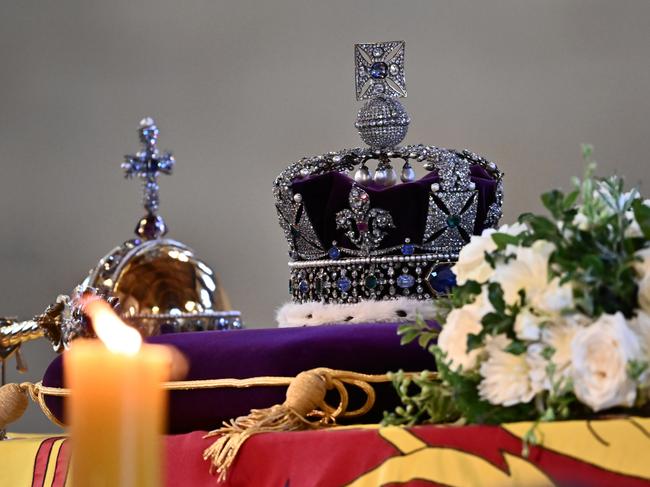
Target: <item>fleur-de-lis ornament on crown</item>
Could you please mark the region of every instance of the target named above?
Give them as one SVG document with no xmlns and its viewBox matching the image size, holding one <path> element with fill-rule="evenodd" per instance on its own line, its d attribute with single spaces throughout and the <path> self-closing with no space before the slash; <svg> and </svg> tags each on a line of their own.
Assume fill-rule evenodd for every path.
<svg viewBox="0 0 650 487">
<path fill-rule="evenodd" d="M 356 185 L 354 185 L 349 194 L 349 201 L 350 209 L 343 209 L 336 214 L 336 223 L 338 228 L 346 230 L 346 236 L 358 247 L 367 252 L 378 247 L 383 239 L 387 234 L 386 229 L 395 228 L 392 217 L 389 212 L 383 209 L 375 208 L 370 208 L 370 199 L 368 193 Z"/>
</svg>

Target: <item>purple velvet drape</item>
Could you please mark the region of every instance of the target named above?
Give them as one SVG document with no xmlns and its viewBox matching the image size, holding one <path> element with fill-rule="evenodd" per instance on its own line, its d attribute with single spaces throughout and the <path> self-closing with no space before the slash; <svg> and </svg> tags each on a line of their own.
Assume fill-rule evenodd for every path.
<svg viewBox="0 0 650 487">
<path fill-rule="evenodd" d="M 417 181 L 385 188 L 372 183 L 362 187 L 369 194 L 372 207 L 384 209 L 391 213 L 396 228 L 391 230 L 382 242 L 382 247 L 386 248 L 402 244 L 407 237 L 417 244 L 424 233 L 431 184 L 440 181 L 437 172 L 432 172 Z M 337 230 L 335 215 L 341 210 L 349 207 L 348 197 L 354 181 L 345 174 L 334 172 L 297 180 L 292 185 L 293 191 L 302 195 L 305 207 L 313 226 L 322 244 L 328 249 L 333 240 L 343 247 L 356 248 L 341 229 Z M 472 165 L 471 170 L 471 179 L 476 185 L 478 193 L 477 219 L 473 234 L 481 234 L 483 225 L 489 206 L 496 201 L 496 183 L 480 165 Z"/>
</svg>

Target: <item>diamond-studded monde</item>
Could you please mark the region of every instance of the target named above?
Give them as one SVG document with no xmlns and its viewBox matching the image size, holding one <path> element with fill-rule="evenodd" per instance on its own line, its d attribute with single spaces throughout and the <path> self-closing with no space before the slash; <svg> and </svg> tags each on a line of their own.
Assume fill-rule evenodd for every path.
<svg viewBox="0 0 650 487">
<path fill-rule="evenodd" d="M 397 99 L 380 96 L 370 99 L 359 111 L 355 125 L 362 140 L 372 148 L 377 149 L 391 148 L 399 144 L 406 136 L 410 122 L 408 114 L 403 106 Z"/>
</svg>

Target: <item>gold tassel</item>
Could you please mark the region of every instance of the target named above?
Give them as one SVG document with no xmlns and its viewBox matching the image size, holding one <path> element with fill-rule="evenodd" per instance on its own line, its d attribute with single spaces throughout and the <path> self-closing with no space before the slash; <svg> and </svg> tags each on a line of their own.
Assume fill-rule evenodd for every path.
<svg viewBox="0 0 650 487">
<path fill-rule="evenodd" d="M 248 416 L 242 416 L 228 422 L 224 422 L 222 427 L 208 433 L 206 437 L 221 435 L 218 439 L 204 451 L 203 459 L 211 461 L 211 471 L 217 474 L 220 481 L 225 481 L 228 470 L 233 463 L 238 452 L 249 437 L 261 433 L 313 429 L 333 425 L 338 417 L 350 417 L 363 415 L 373 407 L 375 398 L 374 389 L 367 382 L 381 382 L 386 380 L 386 376 L 376 376 L 319 368 L 300 373 L 291 382 L 287 390 L 285 402 L 281 405 L 276 405 L 269 408 L 252 410 Z M 360 387 L 368 396 L 365 405 L 354 411 L 347 412 L 348 396 L 344 382 Z M 341 396 L 338 408 L 333 408 L 324 401 L 327 391 L 336 388 Z"/>
<path fill-rule="evenodd" d="M 0 387 L 0 430 L 5 429 L 7 425 L 21 418 L 25 411 L 28 405 L 27 388 L 15 383 L 10 383 Z"/>
</svg>

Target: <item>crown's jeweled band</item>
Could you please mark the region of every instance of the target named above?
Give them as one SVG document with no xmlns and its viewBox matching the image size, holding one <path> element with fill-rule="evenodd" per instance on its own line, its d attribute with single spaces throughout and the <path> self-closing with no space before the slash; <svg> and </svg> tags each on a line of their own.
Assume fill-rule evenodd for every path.
<svg viewBox="0 0 650 487">
<path fill-rule="evenodd" d="M 290 263 L 291 274 L 289 284 L 290 293 L 294 301 L 300 303 L 315 301 L 326 303 L 356 303 L 362 300 L 383 300 L 401 297 L 409 297 L 415 299 L 430 299 L 442 294 L 446 294 L 455 284 L 455 277 L 450 267 L 457 256 L 443 256 L 429 254 L 412 256 L 372 257 L 365 259 L 328 260 Z"/>
</svg>

